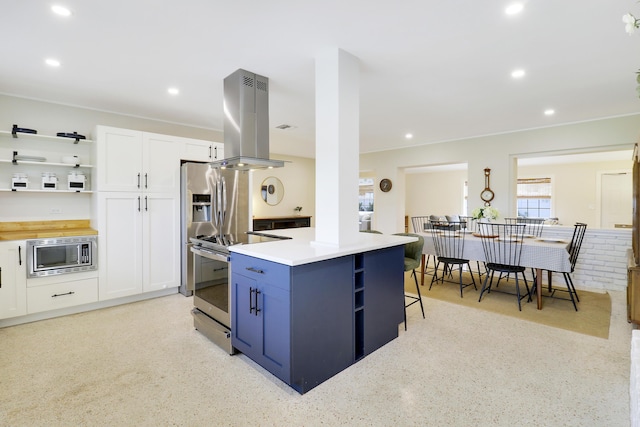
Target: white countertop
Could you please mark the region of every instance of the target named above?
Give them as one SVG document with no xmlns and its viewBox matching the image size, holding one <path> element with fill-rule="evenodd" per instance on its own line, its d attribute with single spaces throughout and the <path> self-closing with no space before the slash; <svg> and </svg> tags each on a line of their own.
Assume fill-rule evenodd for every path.
<svg viewBox="0 0 640 427">
<path fill-rule="evenodd" d="M 357 242 L 353 244 L 339 247 L 322 245 L 315 242 L 315 228 L 306 227 L 298 228 L 264 231 L 268 234 L 290 237 L 293 239 L 233 246 L 229 248 L 232 253 L 237 253 L 291 266 L 306 264 L 358 253 L 376 250 L 405 244 L 417 240 L 413 237 L 367 233 L 359 233 Z"/>
</svg>

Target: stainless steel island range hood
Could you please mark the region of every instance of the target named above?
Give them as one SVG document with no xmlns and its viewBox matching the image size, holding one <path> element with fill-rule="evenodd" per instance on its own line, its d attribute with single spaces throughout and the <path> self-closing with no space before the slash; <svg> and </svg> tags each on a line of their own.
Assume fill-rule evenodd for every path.
<svg viewBox="0 0 640 427">
<path fill-rule="evenodd" d="M 224 79 L 224 151 L 225 159 L 210 163 L 215 167 L 230 168 L 241 170 L 260 169 L 279 167 L 284 167 L 284 160 L 269 160 L 269 139 L 268 78 L 240 69 L 239 69 Z"/>
</svg>

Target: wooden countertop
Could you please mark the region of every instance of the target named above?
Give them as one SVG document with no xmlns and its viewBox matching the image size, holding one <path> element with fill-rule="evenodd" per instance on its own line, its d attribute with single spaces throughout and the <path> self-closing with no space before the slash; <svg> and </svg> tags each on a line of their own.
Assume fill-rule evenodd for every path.
<svg viewBox="0 0 640 427">
<path fill-rule="evenodd" d="M 89 220 L 58 220 L 54 221 L 40 221 L 18 222 L 0 222 L 0 241 L 18 240 L 48 238 L 76 236 L 97 235 L 97 231 L 91 228 Z"/>
</svg>

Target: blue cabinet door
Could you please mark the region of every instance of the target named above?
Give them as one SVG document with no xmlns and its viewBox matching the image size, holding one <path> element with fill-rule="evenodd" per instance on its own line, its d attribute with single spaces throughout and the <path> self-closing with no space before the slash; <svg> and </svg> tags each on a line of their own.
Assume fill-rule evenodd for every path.
<svg viewBox="0 0 640 427">
<path fill-rule="evenodd" d="M 261 317 L 255 315 L 253 307 L 255 298 L 253 293 L 257 286 L 256 281 L 240 274 L 232 274 L 232 301 L 233 305 L 232 316 L 232 345 L 241 352 L 251 357 L 252 354 L 260 355 L 260 351 L 258 347 L 261 341 Z"/>
<path fill-rule="evenodd" d="M 270 285 L 259 286 L 258 303 L 259 315 L 262 319 L 261 348 L 261 365 L 279 378 L 288 383 L 290 379 L 290 362 L 291 358 L 290 333 L 290 292 Z"/>
<path fill-rule="evenodd" d="M 398 336 L 398 325 L 403 322 L 404 298 L 404 246 L 398 246 L 364 253 L 364 273 L 365 277 L 364 290 L 364 354 L 367 355 L 394 339 Z"/>
<path fill-rule="evenodd" d="M 232 261 L 232 345 L 280 379 L 289 383 L 291 351 L 290 340 L 290 288 L 289 267 L 267 261 L 241 255 L 233 254 Z"/>
</svg>

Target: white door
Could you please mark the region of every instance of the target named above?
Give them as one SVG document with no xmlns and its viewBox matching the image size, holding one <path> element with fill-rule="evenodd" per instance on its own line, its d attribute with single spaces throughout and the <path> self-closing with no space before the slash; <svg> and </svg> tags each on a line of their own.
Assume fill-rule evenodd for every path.
<svg viewBox="0 0 640 427">
<path fill-rule="evenodd" d="M 97 184 L 92 190 L 97 191 L 140 191 L 142 176 L 142 132 L 102 126 L 96 126 L 96 143 L 97 159 L 95 167 L 97 168 Z"/>
<path fill-rule="evenodd" d="M 144 219 L 144 235 L 143 276 L 143 292 L 159 290 L 179 286 L 181 277 L 180 264 L 180 220 L 179 197 L 168 194 L 145 194 L 143 215 Z"/>
<path fill-rule="evenodd" d="M 0 319 L 24 315 L 27 313 L 26 306 L 26 245 L 24 241 L 0 242 Z"/>
<path fill-rule="evenodd" d="M 142 293 L 142 218 L 143 200 L 140 193 L 115 192 L 117 193 L 99 193 L 98 198 L 98 213 L 100 220 L 98 246 L 99 296 L 100 300 L 110 299 Z"/>
<path fill-rule="evenodd" d="M 617 224 L 624 225 L 632 225 L 632 175 L 631 171 L 625 171 L 623 172 L 609 172 L 601 174 L 601 228 L 614 228 Z"/>
</svg>

